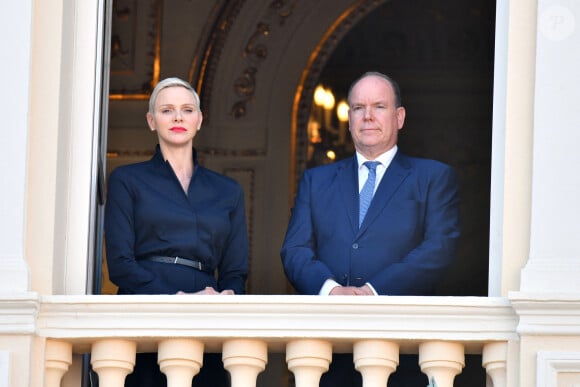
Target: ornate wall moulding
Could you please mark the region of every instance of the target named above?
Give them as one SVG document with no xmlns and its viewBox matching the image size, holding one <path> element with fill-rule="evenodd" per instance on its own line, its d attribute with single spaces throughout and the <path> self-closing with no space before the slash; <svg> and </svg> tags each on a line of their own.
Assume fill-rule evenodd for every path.
<svg viewBox="0 0 580 387">
<path fill-rule="evenodd" d="M 159 79 L 160 57 L 160 36 L 163 4 L 163 0 L 148 0 L 144 1 L 130 0 L 117 0 L 113 3 L 112 16 L 112 28 L 110 62 L 110 89 L 109 100 L 141 100 L 148 99 L 153 88 Z"/>
<path fill-rule="evenodd" d="M 556 351 L 539 351 L 537 355 L 537 378 L 536 385 L 545 387 L 572 386 L 580 386 L 580 352 Z"/>
</svg>

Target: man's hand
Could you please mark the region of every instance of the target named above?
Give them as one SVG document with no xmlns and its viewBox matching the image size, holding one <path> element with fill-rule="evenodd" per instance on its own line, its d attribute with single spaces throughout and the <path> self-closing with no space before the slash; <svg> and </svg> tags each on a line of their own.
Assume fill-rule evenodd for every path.
<svg viewBox="0 0 580 387">
<path fill-rule="evenodd" d="M 209 287 L 209 286 L 204 289 L 200 291 L 192 293 L 188 293 L 181 291 L 179 291 L 175 294 L 181 295 L 185 294 L 206 295 L 234 295 L 234 291 L 229 289 L 224 290 L 221 292 L 219 292 L 212 287 Z"/>
<path fill-rule="evenodd" d="M 330 291 L 329 295 L 374 295 L 374 293 L 369 286 L 366 284 L 360 287 L 344 286 L 339 286 L 335 287 Z"/>
</svg>

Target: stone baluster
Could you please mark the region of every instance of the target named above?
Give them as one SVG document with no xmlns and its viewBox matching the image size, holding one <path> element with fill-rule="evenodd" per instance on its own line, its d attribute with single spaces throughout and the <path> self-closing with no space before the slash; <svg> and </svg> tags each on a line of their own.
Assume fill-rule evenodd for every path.
<svg viewBox="0 0 580 387">
<path fill-rule="evenodd" d="M 120 339 L 104 339 L 93 342 L 91 353 L 91 364 L 94 371 L 98 374 L 100 386 L 113 387 L 123 387 L 126 375 L 132 372 L 134 368 L 136 356 L 136 343 L 131 341 Z"/>
<path fill-rule="evenodd" d="M 422 372 L 426 374 L 431 382 L 433 378 L 436 383 L 437 387 L 453 387 L 453 383 L 455 376 L 461 372 L 465 364 L 464 348 L 462 344 L 451 342 L 437 341 L 423 342 L 419 346 L 419 362 Z"/>
<path fill-rule="evenodd" d="M 363 387 L 382 387 L 386 386 L 390 374 L 394 372 L 398 365 L 399 359 L 399 344 L 382 340 L 363 340 L 354 343 L 353 352 L 353 359 L 355 364 L 355 368 L 361 373 L 363 380 Z"/>
<path fill-rule="evenodd" d="M 266 343 L 260 340 L 246 339 L 233 339 L 225 342 L 222 351 L 222 356 L 224 367 L 231 375 L 231 387 L 255 387 L 258 374 L 266 368 L 268 348 Z"/>
<path fill-rule="evenodd" d="M 508 344 L 505 342 L 495 342 L 484 345 L 482 356 L 482 365 L 491 379 L 494 387 L 507 387 L 507 350 Z"/>
<path fill-rule="evenodd" d="M 72 362 L 72 344 L 67 342 L 47 339 L 45 349 L 45 368 L 46 372 L 45 379 L 45 387 L 60 387 L 63 375 L 67 372 Z"/>
<path fill-rule="evenodd" d="M 194 376 L 198 374 L 203 363 L 204 343 L 194 339 L 180 338 L 164 339 L 158 345 L 158 361 L 161 371 L 167 376 L 167 387 L 190 387 Z"/>
<path fill-rule="evenodd" d="M 314 339 L 302 339 L 289 342 L 286 347 L 286 359 L 289 369 L 295 376 L 296 387 L 318 387 L 321 375 L 329 369 L 329 365 L 332 359 L 332 346 L 330 342 Z"/>
</svg>

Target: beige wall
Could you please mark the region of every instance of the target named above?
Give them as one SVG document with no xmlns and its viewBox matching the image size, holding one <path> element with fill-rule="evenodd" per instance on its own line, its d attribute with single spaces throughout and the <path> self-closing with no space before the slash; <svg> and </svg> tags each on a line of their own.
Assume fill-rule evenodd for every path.
<svg viewBox="0 0 580 387">
<path fill-rule="evenodd" d="M 560 364 L 561 368 L 557 373 L 558 386 L 565 387 L 570 386 L 574 386 L 580 382 L 580 367 L 578 366 L 580 350 L 580 337 L 576 336 L 527 336 L 522 339 L 520 348 L 521 352 L 521 356 L 519 368 L 520 380 L 520 386 L 543 386 L 543 381 L 537 380 L 537 372 L 530 372 L 530 370 L 537 370 L 543 366 L 548 367 L 550 365 L 543 364 L 539 354 L 542 352 L 552 352 L 554 357 L 554 364 Z M 566 357 L 567 353 L 576 355 L 571 358 Z M 562 363 L 570 363 L 565 365 Z"/>
<path fill-rule="evenodd" d="M 43 364 L 43 351 L 42 340 L 28 335 L 0 335 L 0 351 L 7 351 L 9 359 L 9 366 L 8 366 L 10 387 L 27 387 L 36 385 L 42 386 Z M 0 378 L 6 376 L 2 375 Z"/>
</svg>

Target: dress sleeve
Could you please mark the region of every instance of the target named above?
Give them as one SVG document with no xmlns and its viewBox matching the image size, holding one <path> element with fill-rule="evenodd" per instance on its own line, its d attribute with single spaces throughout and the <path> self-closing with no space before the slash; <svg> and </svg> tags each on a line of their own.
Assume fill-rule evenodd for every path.
<svg viewBox="0 0 580 387">
<path fill-rule="evenodd" d="M 135 294 L 174 294 L 179 290 L 173 285 L 164 281 L 137 263 L 134 250 L 135 242 L 135 223 L 134 214 L 136 202 L 136 189 L 138 189 L 132 181 L 131 177 L 118 170 L 114 170 L 109 177 L 107 200 L 105 208 L 105 219 L 104 223 L 106 247 L 106 254 L 110 280 L 123 292 Z"/>
<path fill-rule="evenodd" d="M 244 197 L 242 189 L 238 185 L 235 204 L 230 215 L 230 234 L 226 242 L 222 259 L 218 269 L 218 290 L 220 291 L 228 289 L 232 290 L 237 294 L 245 294 L 245 284 L 248 272 L 248 253 L 249 247 L 246 220 Z"/>
</svg>

